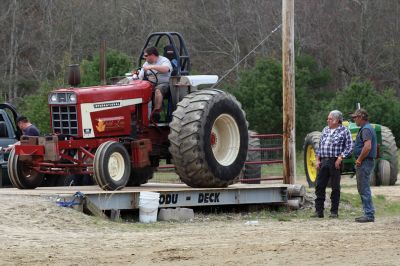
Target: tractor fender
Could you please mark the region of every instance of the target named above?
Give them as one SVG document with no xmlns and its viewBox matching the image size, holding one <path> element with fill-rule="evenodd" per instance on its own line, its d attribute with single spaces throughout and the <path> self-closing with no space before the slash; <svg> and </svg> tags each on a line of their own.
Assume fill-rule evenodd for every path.
<svg viewBox="0 0 400 266">
<path fill-rule="evenodd" d="M 183 85 L 188 85 L 195 87 L 201 85 L 210 85 L 215 84 L 218 80 L 218 76 L 216 75 L 191 75 L 189 76 L 182 76 L 180 79 L 180 84 Z"/>
</svg>

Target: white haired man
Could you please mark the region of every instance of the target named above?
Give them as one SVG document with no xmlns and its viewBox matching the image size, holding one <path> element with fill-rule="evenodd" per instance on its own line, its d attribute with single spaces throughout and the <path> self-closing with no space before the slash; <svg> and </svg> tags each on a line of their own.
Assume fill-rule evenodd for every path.
<svg viewBox="0 0 400 266">
<path fill-rule="evenodd" d="M 337 110 L 332 110 L 327 117 L 327 126 L 323 129 L 316 155 L 316 168 L 319 170 L 317 178 L 315 191 L 316 195 L 315 206 L 315 213 L 311 216 L 317 218 L 324 218 L 324 205 L 326 194 L 326 189 L 329 179 L 331 180 L 332 191 L 331 194 L 331 201 L 330 218 L 338 218 L 338 212 L 340 197 L 340 181 L 341 175 L 340 171 L 343 158 L 350 156 L 353 148 L 350 130 L 342 125 L 343 117 L 341 112 Z"/>
</svg>

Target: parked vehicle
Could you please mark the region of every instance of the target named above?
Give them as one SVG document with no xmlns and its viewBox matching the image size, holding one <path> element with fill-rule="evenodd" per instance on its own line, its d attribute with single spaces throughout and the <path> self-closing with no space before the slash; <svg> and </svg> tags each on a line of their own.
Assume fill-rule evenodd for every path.
<svg viewBox="0 0 400 266">
<path fill-rule="evenodd" d="M 6 103 L 2 103 L 4 104 L 0 104 L 0 164 L 1 166 L 0 187 L 11 186 L 10 179 L 9 181 L 7 170 L 7 161 L 9 153 L 5 152 L 4 149 L 18 141 L 18 140 L 21 135 L 21 131 L 16 125 L 16 120 L 19 114 L 16 109 L 13 105 Z"/>
</svg>

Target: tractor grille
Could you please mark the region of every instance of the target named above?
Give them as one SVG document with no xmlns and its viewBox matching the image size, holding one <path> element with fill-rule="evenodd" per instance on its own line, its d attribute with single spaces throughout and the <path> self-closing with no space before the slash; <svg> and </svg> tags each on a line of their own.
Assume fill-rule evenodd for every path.
<svg viewBox="0 0 400 266">
<path fill-rule="evenodd" d="M 76 135 L 78 134 L 77 111 L 76 106 L 52 106 L 52 123 L 53 133 L 63 134 L 68 135 Z"/>
</svg>

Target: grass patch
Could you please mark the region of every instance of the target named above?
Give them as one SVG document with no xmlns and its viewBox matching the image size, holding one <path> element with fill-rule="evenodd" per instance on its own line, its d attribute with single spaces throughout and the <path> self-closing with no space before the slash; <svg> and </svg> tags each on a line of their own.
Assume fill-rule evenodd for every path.
<svg viewBox="0 0 400 266">
<path fill-rule="evenodd" d="M 309 217 L 314 213 L 314 208 L 308 208 L 297 210 L 291 210 L 287 207 L 281 205 L 280 207 L 268 208 L 258 212 L 249 213 L 249 217 L 253 220 L 260 219 L 271 219 L 285 222 L 297 219 L 313 219 Z M 362 204 L 359 194 L 345 193 L 342 192 L 339 209 L 339 219 L 352 219 L 363 215 Z M 384 195 L 377 195 L 373 197 L 373 201 L 376 211 L 376 217 L 381 217 L 400 216 L 400 202 L 387 200 Z M 329 213 L 329 208 L 325 208 L 325 217 L 328 217 Z"/>
<path fill-rule="evenodd" d="M 347 193 L 343 193 L 343 192 L 341 193 L 340 202 L 341 204 L 348 205 L 355 208 L 361 208 L 361 203 L 360 196 L 357 194 Z"/>
<path fill-rule="evenodd" d="M 339 211 L 348 216 L 357 216 L 363 214 L 362 209 L 362 205 L 360 197 L 358 194 L 345 193 L 341 193 L 341 206 L 339 207 Z M 384 195 L 377 195 L 373 197 L 373 203 L 375 207 L 376 211 L 376 216 L 396 216 L 400 215 L 400 202 L 387 200 Z"/>
<path fill-rule="evenodd" d="M 263 219 L 270 219 L 285 222 L 291 221 L 297 219 L 308 219 L 312 213 L 311 209 L 307 209 L 293 210 L 286 206 L 281 206 L 277 207 L 267 207 L 267 208 L 260 211 L 256 212 L 249 213 L 249 215 L 248 219 L 252 220 Z"/>
<path fill-rule="evenodd" d="M 384 195 L 377 195 L 373 200 L 376 210 L 378 216 L 396 216 L 400 215 L 400 202 L 387 200 Z"/>
</svg>

